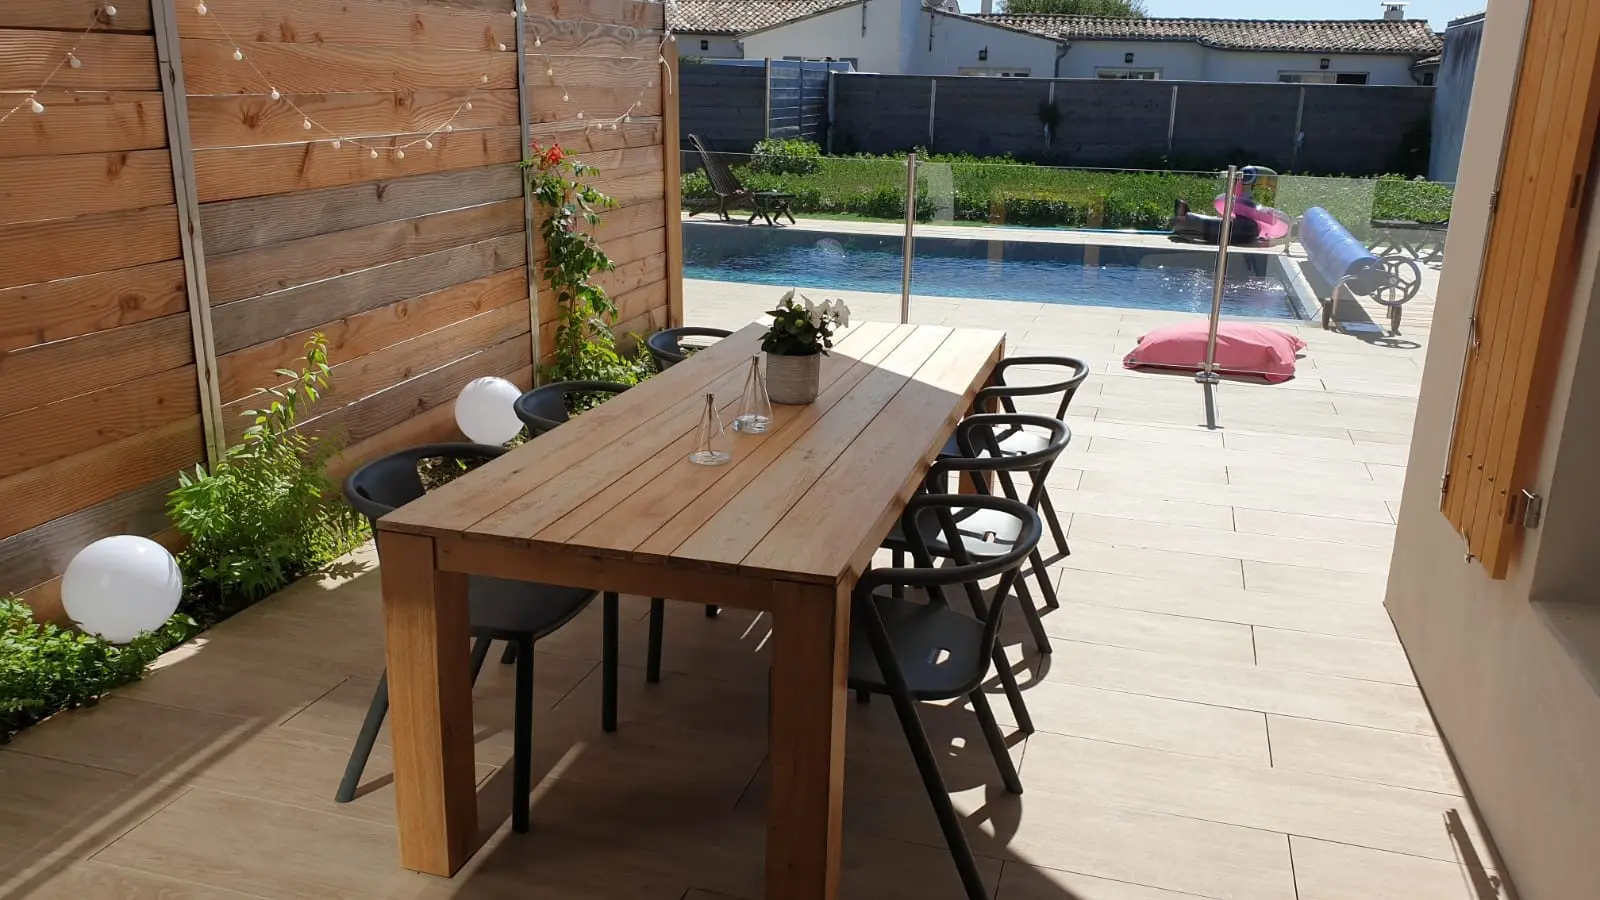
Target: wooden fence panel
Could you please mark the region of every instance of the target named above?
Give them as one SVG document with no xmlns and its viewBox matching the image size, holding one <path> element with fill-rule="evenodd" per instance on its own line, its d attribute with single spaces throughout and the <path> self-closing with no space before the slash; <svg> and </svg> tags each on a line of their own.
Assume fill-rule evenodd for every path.
<svg viewBox="0 0 1600 900">
<path fill-rule="evenodd" d="M 86 33 L 102 5 L 82 0 L 10 0 L 0 5 L 0 92 L 38 92 L 43 115 L 24 108 L 0 124 L 0 303 L 0 593 L 21 593 L 43 604 L 36 611 L 47 618 L 58 614 L 59 590 L 51 587 L 73 554 L 96 538 L 121 533 L 155 535 L 165 530 L 164 499 L 177 471 L 204 460 L 195 360 L 173 178 L 150 0 L 118 0 L 118 14 Z M 82 67 L 56 66 L 75 45 Z M 6 108 L 28 94 L 12 93 Z"/>
</svg>

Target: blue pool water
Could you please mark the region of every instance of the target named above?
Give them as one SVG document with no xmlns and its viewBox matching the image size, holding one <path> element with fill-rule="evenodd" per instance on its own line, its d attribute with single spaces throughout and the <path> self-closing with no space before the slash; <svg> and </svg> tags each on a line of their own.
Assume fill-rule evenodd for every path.
<svg viewBox="0 0 1600 900">
<path fill-rule="evenodd" d="M 917 237 L 913 266 L 913 291 L 920 296 L 944 296 L 1207 313 L 1210 307 L 1216 255 L 1206 250 L 1128 247 Z M 690 278 L 757 283 L 816 290 L 851 290 L 900 293 L 902 267 L 901 239 L 894 236 L 834 234 L 795 228 L 771 229 L 694 222 L 684 224 L 684 275 Z M 1267 254 L 1231 254 L 1222 310 L 1228 316 L 1297 319 L 1288 291 Z"/>
</svg>

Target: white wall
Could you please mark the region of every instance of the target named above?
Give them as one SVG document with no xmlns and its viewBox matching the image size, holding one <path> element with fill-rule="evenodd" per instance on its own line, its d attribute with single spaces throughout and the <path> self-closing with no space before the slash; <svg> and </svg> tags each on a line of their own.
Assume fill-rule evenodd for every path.
<svg viewBox="0 0 1600 900">
<path fill-rule="evenodd" d="M 1523 900 L 1572 900 L 1595 897 L 1600 880 L 1600 855 L 1593 852 L 1600 829 L 1600 779 L 1595 776 L 1596 749 L 1600 747 L 1600 695 L 1538 602 L 1545 599 L 1595 601 L 1594 577 L 1596 536 L 1593 511 L 1582 506 L 1594 503 L 1596 422 L 1586 408 L 1600 391 L 1594 360 L 1600 357 L 1600 297 L 1595 278 L 1600 256 L 1600 201 L 1590 198 L 1589 233 L 1580 252 L 1578 280 L 1550 410 L 1550 424 L 1531 487 L 1549 499 L 1545 525 L 1529 533 L 1505 580 L 1491 580 L 1478 564 L 1463 559 L 1463 541 L 1439 510 L 1439 485 L 1446 459 L 1478 272 L 1489 232 L 1489 196 L 1496 174 L 1510 103 L 1528 0 L 1490 0 L 1466 134 L 1414 431 L 1386 602 L 1427 699 Z"/>
<path fill-rule="evenodd" d="M 1369 74 L 1368 84 L 1409 86 L 1417 84 L 1411 75 L 1412 57 L 1399 55 L 1270 53 L 1218 50 L 1187 41 L 1075 41 L 1062 62 L 1062 77 L 1096 78 L 1098 68 L 1106 67 L 1160 68 L 1162 80 L 1198 80 L 1224 82 L 1277 82 L 1282 71 L 1320 71 L 1320 59 L 1330 59 L 1329 72 L 1364 72 Z M 1134 54 L 1134 63 L 1123 61 L 1128 53 Z"/>
<path fill-rule="evenodd" d="M 847 58 L 857 59 L 857 71 L 887 74 L 903 74 L 902 43 L 908 29 L 903 21 L 902 8 L 911 5 L 900 0 L 865 0 L 865 33 L 863 33 L 863 4 L 851 5 L 766 30 L 743 35 L 744 59 L 782 58 L 786 56 Z"/>
<path fill-rule="evenodd" d="M 1031 77 L 1054 77 L 1057 43 L 1042 37 L 989 26 L 974 21 L 923 11 L 920 16 L 920 26 L 914 43 L 911 67 L 904 74 L 957 75 L 961 68 L 981 67 L 1027 69 Z M 979 52 L 987 48 L 987 60 L 979 60 Z"/>
<path fill-rule="evenodd" d="M 679 33 L 677 37 L 678 52 L 682 56 L 688 57 L 741 59 L 743 54 L 735 37 L 730 35 Z"/>
</svg>

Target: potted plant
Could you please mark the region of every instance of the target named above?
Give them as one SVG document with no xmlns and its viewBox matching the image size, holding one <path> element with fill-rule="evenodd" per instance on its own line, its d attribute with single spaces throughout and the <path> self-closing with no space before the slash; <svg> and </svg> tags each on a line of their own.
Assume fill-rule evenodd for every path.
<svg viewBox="0 0 1600 900">
<path fill-rule="evenodd" d="M 814 304 L 791 288 L 780 300 L 776 308 L 768 312 L 774 320 L 762 339 L 762 347 L 767 359 L 767 387 L 772 402 L 787 404 L 801 404 L 813 402 L 819 393 L 820 360 L 832 346 L 834 329 L 848 327 L 850 310 L 842 300 L 825 300 L 820 304 Z"/>
</svg>

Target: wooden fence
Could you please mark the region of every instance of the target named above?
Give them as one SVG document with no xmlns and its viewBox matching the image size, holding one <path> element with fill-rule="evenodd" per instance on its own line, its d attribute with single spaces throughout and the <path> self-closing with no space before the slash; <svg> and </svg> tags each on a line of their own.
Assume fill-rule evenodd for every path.
<svg viewBox="0 0 1600 900">
<path fill-rule="evenodd" d="M 558 142 L 601 171 L 596 186 L 618 199 L 596 232 L 618 269 L 602 278 L 621 308 L 619 333 L 642 332 L 682 321 L 677 175 L 677 97 L 661 57 L 676 65 L 660 4 L 636 0 L 532 0 L 515 16 L 513 0 L 208 0 L 205 14 L 187 0 L 119 0 L 115 18 L 91 0 L 6 0 L 0 7 L 0 116 L 51 76 L 40 115 L 25 107 L 0 124 L 0 594 L 21 592 L 44 617 L 59 613 L 59 574 L 77 549 L 104 535 L 136 532 L 176 543 L 163 511 L 177 471 L 202 463 L 241 436 L 250 393 L 299 359 L 306 337 L 319 330 L 328 336 L 334 384 L 307 427 L 344 443 L 334 474 L 391 449 L 455 435 L 451 402 L 467 380 L 493 374 L 531 385 L 537 354 L 550 351 L 557 312 L 553 294 L 535 274 L 544 252 L 516 162 L 524 156 L 523 124 L 531 141 Z M 74 47 L 81 64 L 56 67 Z"/>
</svg>

